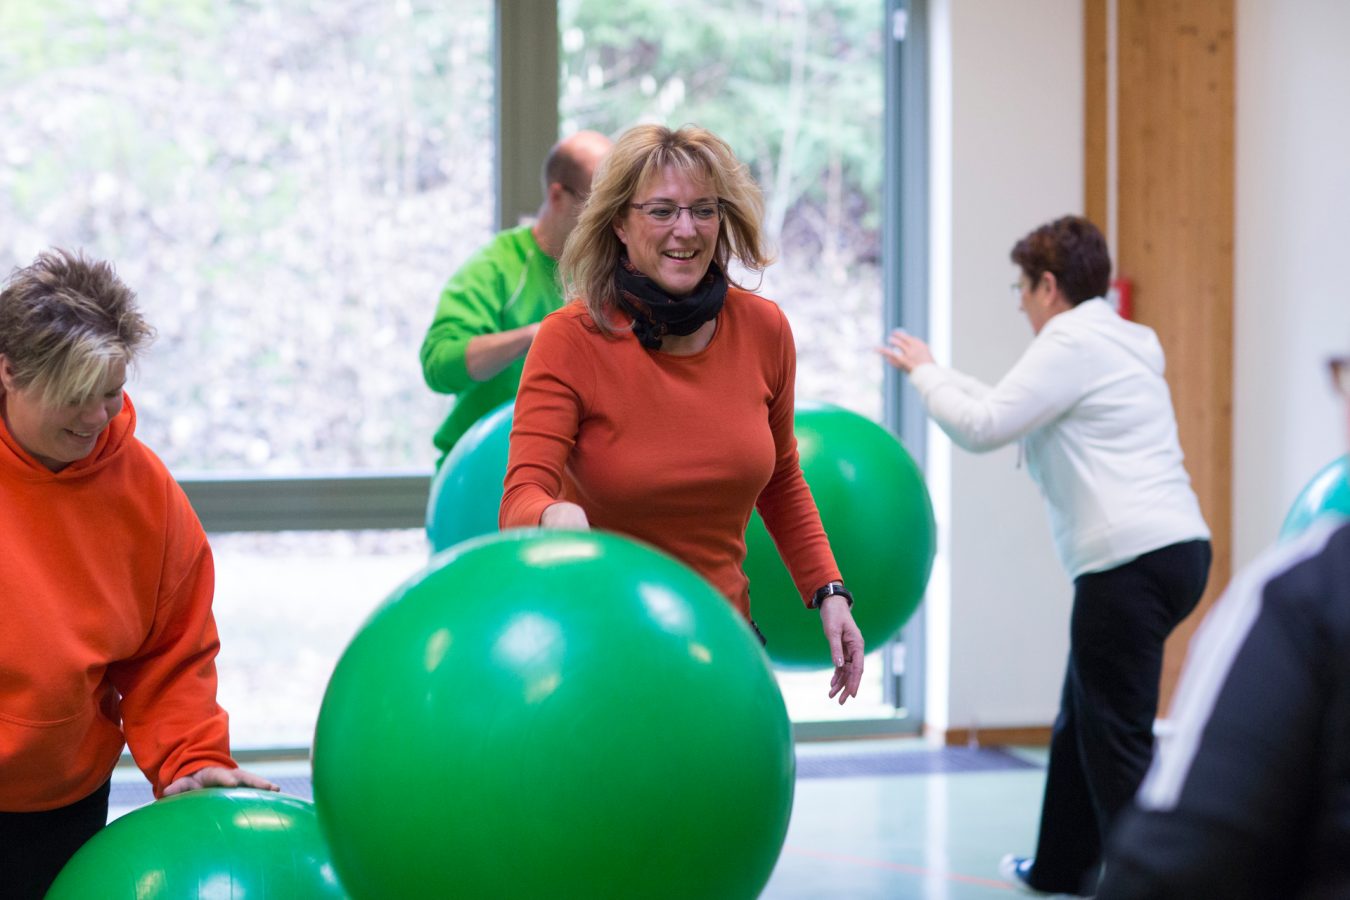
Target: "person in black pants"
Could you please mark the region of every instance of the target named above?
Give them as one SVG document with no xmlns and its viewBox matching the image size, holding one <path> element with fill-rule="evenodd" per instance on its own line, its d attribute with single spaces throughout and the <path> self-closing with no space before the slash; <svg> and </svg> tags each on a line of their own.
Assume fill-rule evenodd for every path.
<svg viewBox="0 0 1350 900">
<path fill-rule="evenodd" d="M 1 898 L 41 898 L 65 864 L 86 841 L 104 827 L 108 814 L 110 779 L 87 797 L 67 806 L 47 811 L 18 813 L 0 812 L 0 873 Z"/>
<path fill-rule="evenodd" d="M 1158 753 L 1133 805 L 1126 810 L 1109 844 L 1098 900 L 1329 900 L 1350 897 L 1350 525 L 1333 520 L 1315 523 L 1302 534 L 1270 550 L 1236 577 L 1194 637 L 1173 707 L 1172 728 L 1160 741 Z M 1350 399 L 1350 357 L 1333 361 L 1334 380 L 1343 397 Z"/>
<path fill-rule="evenodd" d="M 1034 230 L 1015 244 L 1010 256 L 1022 273 L 1015 288 L 1035 337 L 1013 368 L 992 387 L 960 371 L 937 365 L 924 341 L 897 330 L 881 353 L 908 376 L 929 414 L 959 447 L 980 453 L 1020 441 L 1031 474 L 1046 498 L 1058 554 L 1075 586 L 1070 652 L 1059 714 L 1054 728 L 1038 847 L 1034 857 L 1005 856 L 999 870 L 1013 886 L 1035 893 L 1090 894 L 1095 887 L 1103 838 L 1143 777 L 1150 756 L 1164 641 L 1175 625 L 1193 609 L 1205 588 L 1210 562 L 1209 533 L 1184 466 L 1158 338 L 1150 328 L 1122 319 L 1106 300 L 1112 266 L 1104 237 L 1089 220 L 1067 215 Z"/>
<path fill-rule="evenodd" d="M 1206 585 L 1211 558 L 1209 541 L 1188 541 L 1159 549 L 1109 571 L 1085 574 L 1076 579 L 1071 624 L 1071 645 L 1058 717 L 1053 728 L 1032 888 L 1042 884 L 1057 892 L 1091 894 L 1104 839 L 1120 811 L 1128 805 L 1150 763 L 1153 746 L 1152 724 L 1156 713 L 1165 641 L 1175 626 L 1194 609 Z"/>
</svg>

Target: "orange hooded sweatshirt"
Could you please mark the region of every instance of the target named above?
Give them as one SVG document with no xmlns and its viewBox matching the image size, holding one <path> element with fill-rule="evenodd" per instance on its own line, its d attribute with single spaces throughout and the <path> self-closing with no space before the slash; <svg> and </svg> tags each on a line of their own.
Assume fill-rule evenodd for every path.
<svg viewBox="0 0 1350 900">
<path fill-rule="evenodd" d="M 87 457 L 54 474 L 22 449 L 0 419 L 0 811 L 22 812 L 61 808 L 90 794 L 108 778 L 126 742 L 158 797 L 170 782 L 208 766 L 235 767 L 228 750 L 227 714 L 216 702 L 215 657 L 219 643 L 211 610 L 215 573 L 205 534 L 187 499 L 160 460 L 134 436 L 135 412 L 129 399 Z"/>
</svg>

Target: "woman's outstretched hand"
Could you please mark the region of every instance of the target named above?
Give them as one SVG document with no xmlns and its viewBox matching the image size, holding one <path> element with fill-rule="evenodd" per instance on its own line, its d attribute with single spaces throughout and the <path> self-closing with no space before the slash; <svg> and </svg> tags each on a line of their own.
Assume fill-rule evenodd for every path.
<svg viewBox="0 0 1350 900">
<path fill-rule="evenodd" d="M 889 335 L 886 346 L 877 348 L 878 352 L 893 366 L 907 374 L 920 365 L 934 362 L 930 349 L 924 341 L 909 334 L 902 329 L 897 328 Z"/>
</svg>

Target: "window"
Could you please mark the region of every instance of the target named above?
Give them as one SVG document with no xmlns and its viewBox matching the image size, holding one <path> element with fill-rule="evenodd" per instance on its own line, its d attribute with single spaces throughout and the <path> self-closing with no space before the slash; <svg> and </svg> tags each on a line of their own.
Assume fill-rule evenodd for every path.
<svg viewBox="0 0 1350 900">
<path fill-rule="evenodd" d="M 492 72 L 489 56 L 490 0 L 409 0 L 375 4 L 351 0 L 224 0 L 208 3 L 16 1 L 0 12 L 0 106 L 6 123 L 6 148 L 0 156 L 0 250 L 10 264 L 24 264 L 50 243 L 113 260 L 160 334 L 129 388 L 139 410 L 139 434 L 182 477 L 209 471 L 300 472 L 431 466 L 431 436 L 446 408 L 422 384 L 416 353 L 444 278 L 491 234 Z"/>
</svg>

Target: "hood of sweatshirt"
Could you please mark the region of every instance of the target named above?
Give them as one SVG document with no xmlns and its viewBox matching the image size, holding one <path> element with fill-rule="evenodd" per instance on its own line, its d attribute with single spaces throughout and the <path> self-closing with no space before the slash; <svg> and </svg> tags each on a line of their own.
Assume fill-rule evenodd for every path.
<svg viewBox="0 0 1350 900">
<path fill-rule="evenodd" d="M 1043 331 L 1068 335 L 1091 333 L 1118 346 L 1139 360 L 1145 367 L 1161 376 L 1165 366 L 1165 357 L 1156 333 L 1149 327 L 1122 318 L 1111 305 L 1101 298 L 1093 298 L 1051 318 Z"/>
<path fill-rule="evenodd" d="M 101 433 L 92 452 L 87 456 L 68 465 L 59 472 L 53 472 L 27 452 L 12 435 L 4 421 L 0 417 L 0 467 L 9 475 L 32 481 L 69 481 L 88 477 L 104 468 L 120 456 L 133 440 L 136 422 L 136 413 L 130 398 L 124 391 L 122 409 Z M 0 394 L 0 405 L 5 401 Z"/>
</svg>

